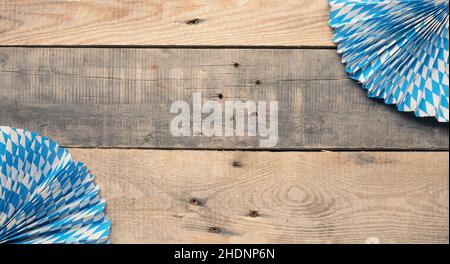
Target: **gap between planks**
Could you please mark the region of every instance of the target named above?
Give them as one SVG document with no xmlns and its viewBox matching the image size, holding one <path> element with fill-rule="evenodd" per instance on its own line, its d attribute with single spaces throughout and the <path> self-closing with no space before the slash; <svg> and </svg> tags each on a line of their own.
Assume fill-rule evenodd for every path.
<svg viewBox="0 0 450 264">
<path fill-rule="evenodd" d="M 310 152 L 290 152 L 282 153 L 260 152 L 133 150 L 70 149 L 74 159 L 85 163 L 94 175 L 107 202 L 107 211 L 113 222 L 111 237 L 113 243 L 364 243 L 376 237 L 382 243 L 448 243 L 449 237 L 449 190 L 448 186 L 449 160 L 448 152 L 439 153 L 361 152 L 320 153 Z"/>
<path fill-rule="evenodd" d="M 335 46 L 272 46 L 268 45 L 262 46 L 251 46 L 247 45 L 245 46 L 229 45 L 225 46 L 197 45 L 0 45 L 0 48 L 52 48 L 71 49 L 75 48 L 80 49 L 98 48 L 117 49 L 213 49 L 252 49 L 256 50 L 261 49 L 290 49 L 297 50 L 295 49 L 314 50 L 335 50 L 338 48 Z"/>
<path fill-rule="evenodd" d="M 210 148 L 198 148 L 194 147 L 184 148 L 164 148 L 134 147 L 88 147 L 72 146 L 58 145 L 64 148 L 79 149 L 88 149 L 111 150 L 153 150 L 176 151 L 219 151 L 232 152 L 236 151 L 243 152 L 274 152 L 272 153 L 281 152 L 323 152 L 327 153 L 338 152 L 336 153 L 343 152 L 398 152 L 402 153 L 415 152 L 444 152 L 448 153 L 448 149 L 444 147 L 441 149 L 416 149 L 412 148 L 408 149 L 347 149 L 333 148 L 325 149 L 327 148 L 315 149 L 285 149 L 279 148 L 275 149 L 255 148 L 240 148 L 232 149 L 216 148 L 218 149 Z"/>
</svg>

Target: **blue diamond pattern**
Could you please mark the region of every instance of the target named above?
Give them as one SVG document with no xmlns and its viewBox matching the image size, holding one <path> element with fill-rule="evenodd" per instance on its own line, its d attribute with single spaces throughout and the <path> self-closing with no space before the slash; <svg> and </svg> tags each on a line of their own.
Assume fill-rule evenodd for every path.
<svg viewBox="0 0 450 264">
<path fill-rule="evenodd" d="M 329 0 L 331 8 L 330 13 L 330 26 L 334 28 L 334 35 L 333 40 L 338 46 L 338 51 L 342 56 L 342 62 L 346 64 L 346 69 L 350 77 L 361 83 L 363 88 L 367 90 L 369 97 L 383 99 L 386 104 L 396 104 L 399 111 L 414 112 L 417 117 L 434 117 L 441 122 L 449 122 L 449 0 Z"/>
<path fill-rule="evenodd" d="M 0 243 L 109 243 L 109 234 L 111 223 L 105 213 L 105 201 L 99 196 L 99 188 L 94 182 L 94 178 L 82 163 L 72 160 L 70 153 L 53 141 L 36 133 L 8 127 L 0 127 Z"/>
</svg>

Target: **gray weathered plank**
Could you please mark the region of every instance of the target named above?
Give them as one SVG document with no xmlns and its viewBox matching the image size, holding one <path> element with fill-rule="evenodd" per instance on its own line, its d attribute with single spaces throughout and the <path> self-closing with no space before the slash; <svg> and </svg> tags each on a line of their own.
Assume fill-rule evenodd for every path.
<svg viewBox="0 0 450 264">
<path fill-rule="evenodd" d="M 113 243 L 364 243 L 374 241 L 382 243 L 449 243 L 449 177 L 448 152 L 315 152 L 207 151 L 100 149 L 70 149 L 74 159 L 84 162 L 95 176 L 107 205 L 107 213 L 112 220 L 111 239 Z"/>
<path fill-rule="evenodd" d="M 408 113 L 400 113 L 392 106 L 386 106 L 382 102 L 368 98 L 358 84 L 348 79 L 334 50 L 272 49 L 142 49 L 88 48 L 0 48 L 0 124 L 40 131 L 67 146 L 96 147 L 192 148 L 234 149 L 259 147 L 259 139 L 255 137 L 173 137 L 169 131 L 169 123 L 175 115 L 169 113 L 171 103 L 176 100 L 191 101 L 193 92 L 201 92 L 205 98 L 211 98 L 221 103 L 233 99 L 263 101 L 279 100 L 279 140 L 276 149 L 449 149 L 448 124 L 439 124 L 432 119 L 419 119 Z M 223 98 L 219 99 L 217 94 L 222 94 Z"/>
</svg>

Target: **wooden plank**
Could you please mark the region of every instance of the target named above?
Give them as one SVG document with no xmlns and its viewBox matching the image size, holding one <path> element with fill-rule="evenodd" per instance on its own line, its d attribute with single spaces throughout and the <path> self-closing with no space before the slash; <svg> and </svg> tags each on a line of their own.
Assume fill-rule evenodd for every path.
<svg viewBox="0 0 450 264">
<path fill-rule="evenodd" d="M 328 26 L 328 15 L 329 9 L 327 0 L 248 0 L 244 1 L 172 0 L 91 0 L 87 1 L 49 0 L 36 1 L 32 0 L 1 0 L 0 5 L 0 45 L 220 45 L 256 45 L 333 46 L 331 39 L 331 30 Z"/>
<path fill-rule="evenodd" d="M 448 152 L 264 152 L 131 150 L 70 149 L 74 158 L 85 163 L 95 176 L 107 204 L 107 211 L 112 220 L 112 241 L 118 243 L 364 243 L 368 240 L 384 243 L 449 243 L 449 156 Z"/>
<path fill-rule="evenodd" d="M 215 100 L 222 105 L 228 100 L 278 101 L 279 139 L 275 149 L 449 149 L 449 124 L 439 124 L 432 119 L 417 119 L 410 113 L 400 113 L 392 106 L 388 106 L 377 100 L 368 99 L 365 91 L 356 83 L 348 79 L 338 56 L 332 50 L 274 49 L 152 49 L 33 48 L 0 48 L 0 124 L 40 131 L 67 146 L 96 147 L 173 148 L 232 149 L 259 148 L 261 138 L 248 136 L 238 137 L 207 137 L 203 136 L 175 137 L 170 133 L 170 123 L 177 114 L 169 113 L 171 104 L 178 99 L 192 103 L 193 92 L 202 93 L 203 98 Z"/>
</svg>

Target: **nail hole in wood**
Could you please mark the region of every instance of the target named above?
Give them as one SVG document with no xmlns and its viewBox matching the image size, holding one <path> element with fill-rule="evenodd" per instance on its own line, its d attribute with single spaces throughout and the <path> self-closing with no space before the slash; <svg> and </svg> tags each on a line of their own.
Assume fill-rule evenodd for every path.
<svg viewBox="0 0 450 264">
<path fill-rule="evenodd" d="M 258 217 L 259 216 L 259 212 L 255 210 L 251 210 L 248 215 L 251 217 Z"/>
<path fill-rule="evenodd" d="M 241 167 L 242 166 L 240 162 L 238 161 L 233 161 L 232 166 L 236 168 L 239 167 Z"/>
<path fill-rule="evenodd" d="M 190 204 L 193 205 L 198 206 L 202 206 L 204 203 L 205 202 L 200 199 L 194 198 L 190 198 L 189 201 Z"/>
<path fill-rule="evenodd" d="M 237 62 L 236 61 L 233 65 L 234 68 L 239 68 L 240 66 L 241 65 Z"/>
<path fill-rule="evenodd" d="M 203 22 L 203 20 L 199 18 L 195 18 L 193 19 L 187 20 L 184 22 L 188 25 L 195 25 L 201 23 L 199 22 Z"/>
<path fill-rule="evenodd" d="M 255 83 L 257 85 L 261 85 L 262 83 L 262 81 L 260 80 L 256 80 Z"/>
<path fill-rule="evenodd" d="M 220 100 L 224 98 L 222 97 L 224 97 L 222 93 L 219 93 L 217 96 Z"/>
<path fill-rule="evenodd" d="M 220 233 L 220 228 L 216 227 L 210 227 L 209 230 L 210 233 Z"/>
</svg>

